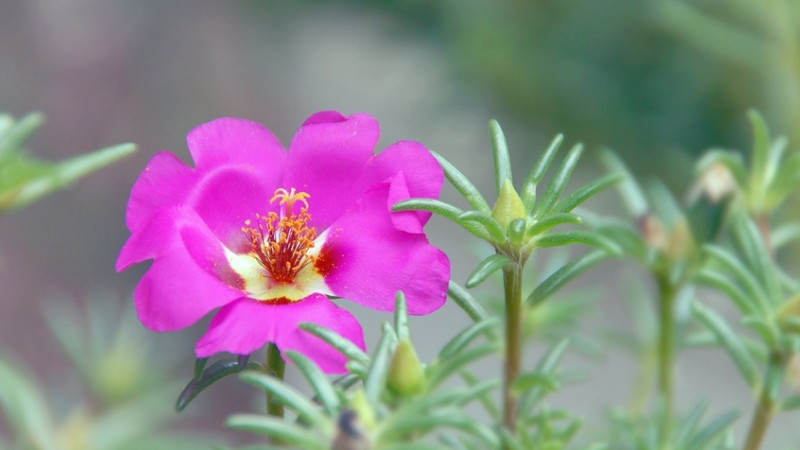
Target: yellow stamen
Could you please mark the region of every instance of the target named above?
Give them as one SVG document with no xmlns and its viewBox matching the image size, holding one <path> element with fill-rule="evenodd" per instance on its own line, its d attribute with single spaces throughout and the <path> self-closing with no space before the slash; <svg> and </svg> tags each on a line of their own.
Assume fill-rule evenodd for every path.
<svg viewBox="0 0 800 450">
<path fill-rule="evenodd" d="M 292 283 L 303 268 L 314 261 L 314 257 L 308 254 L 309 250 L 314 247 L 316 232 L 313 227 L 308 227 L 307 223 L 311 217 L 307 210 L 309 194 L 305 192 L 296 192 L 294 188 L 289 191 L 280 187 L 269 201 L 273 204 L 277 199 L 284 208 L 280 217 L 276 212 L 271 212 L 265 217 L 256 214 L 256 227 L 242 227 L 243 232 L 249 237 L 252 249 L 251 253 L 274 281 L 278 283 Z M 293 214 L 293 207 L 296 202 L 303 204 L 298 214 Z M 246 220 L 245 225 L 251 225 L 252 221 Z"/>
</svg>

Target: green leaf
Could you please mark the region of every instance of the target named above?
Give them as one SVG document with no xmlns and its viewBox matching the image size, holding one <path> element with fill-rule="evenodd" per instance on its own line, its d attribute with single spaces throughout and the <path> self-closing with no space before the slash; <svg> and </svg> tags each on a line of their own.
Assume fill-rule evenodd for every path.
<svg viewBox="0 0 800 450">
<path fill-rule="evenodd" d="M 441 360 L 434 364 L 429 365 L 426 371 L 429 389 L 433 389 L 446 379 L 452 374 L 471 362 L 498 351 L 500 346 L 491 342 L 462 352 L 446 360 Z"/>
<path fill-rule="evenodd" d="M 29 159 L 16 158 L 9 168 L 8 161 L 3 161 L 0 173 L 0 209 L 6 209 L 15 208 L 31 202 L 48 193 L 66 186 L 84 176 L 133 153 L 137 147 L 132 144 L 121 144 L 76 157 L 53 165 L 49 165 Z"/>
<path fill-rule="evenodd" d="M 521 218 L 516 218 L 511 221 L 508 225 L 506 233 L 510 242 L 515 244 L 520 245 L 525 242 L 526 220 Z"/>
<path fill-rule="evenodd" d="M 563 338 L 550 348 L 539 360 L 536 367 L 536 371 L 543 372 L 552 372 L 556 367 L 559 362 L 570 345 L 570 340 L 567 338 Z"/>
<path fill-rule="evenodd" d="M 532 217 L 540 217 L 549 212 L 564 190 L 579 159 L 583 151 L 583 144 L 576 144 L 569 152 L 560 166 L 549 182 L 542 197 L 534 207 Z"/>
<path fill-rule="evenodd" d="M 315 393 L 315 398 L 323 407 L 328 414 L 332 416 L 339 410 L 340 402 L 333 385 L 319 367 L 312 361 L 300 353 L 288 349 L 285 353 L 303 375 Z"/>
<path fill-rule="evenodd" d="M 646 191 L 653 207 L 653 211 L 663 224 L 667 224 L 671 227 L 684 218 L 684 214 L 678 201 L 666 185 L 661 181 L 657 179 L 650 179 L 645 185 Z"/>
<path fill-rule="evenodd" d="M 534 221 L 530 227 L 525 232 L 525 237 L 528 238 L 542 234 L 559 225 L 566 224 L 578 224 L 582 223 L 581 217 L 572 213 L 558 213 L 539 219 L 541 220 Z"/>
<path fill-rule="evenodd" d="M 395 298 L 394 325 L 394 329 L 398 340 L 409 338 L 409 333 L 408 316 L 406 298 L 402 291 L 398 291 Z"/>
<path fill-rule="evenodd" d="M 780 411 L 792 411 L 800 408 L 800 394 L 795 394 L 788 397 L 779 403 L 778 407 Z"/>
<path fill-rule="evenodd" d="M 719 290 L 725 294 L 735 303 L 742 313 L 747 315 L 756 314 L 759 310 L 759 306 L 754 297 L 745 293 L 737 283 L 725 274 L 717 270 L 709 268 L 702 268 L 695 276 L 695 281 L 699 283 L 711 286 Z"/>
<path fill-rule="evenodd" d="M 536 201 L 536 189 L 538 184 L 541 180 L 549 167 L 557 152 L 563 140 L 563 135 L 558 134 L 551 142 L 546 150 L 537 162 L 532 168 L 527 177 L 524 183 L 521 195 L 522 201 L 528 211 L 532 210 Z"/>
<path fill-rule="evenodd" d="M 517 394 L 522 393 L 531 389 L 536 388 L 543 389 L 548 392 L 554 392 L 560 389 L 560 384 L 555 376 L 538 372 L 532 372 L 530 373 L 522 374 L 513 383 L 512 388 Z"/>
<path fill-rule="evenodd" d="M 757 366 L 748 353 L 746 348 L 735 332 L 727 325 L 723 319 L 710 309 L 703 306 L 699 303 L 695 302 L 692 306 L 693 313 L 700 321 L 716 335 L 719 341 L 728 352 L 737 368 L 750 388 L 755 389 L 760 385 L 760 381 Z"/>
<path fill-rule="evenodd" d="M 737 419 L 739 414 L 735 412 L 729 412 L 720 417 L 704 427 L 695 434 L 686 448 L 697 449 L 702 449 L 711 443 L 724 431 Z"/>
<path fill-rule="evenodd" d="M 751 272 L 755 274 L 759 280 L 765 294 L 765 298 L 774 306 L 779 306 L 784 301 L 780 286 L 779 272 L 776 268 L 773 258 L 765 246 L 762 236 L 757 227 L 749 217 L 741 215 L 733 220 L 730 228 L 736 245 L 746 256 Z"/>
<path fill-rule="evenodd" d="M 800 239 L 800 223 L 795 223 L 793 222 L 776 227 L 772 232 L 771 239 L 773 248 L 777 250 L 794 241 Z M 800 156 L 799 152 L 797 156 Z"/>
<path fill-rule="evenodd" d="M 266 416 L 251 414 L 239 414 L 229 417 L 226 422 L 226 425 L 234 429 L 256 433 L 271 437 L 278 441 L 296 448 L 300 448 L 314 450 L 324 450 L 328 449 L 328 445 L 320 437 L 306 429 L 290 423 L 285 422 L 281 419 Z"/>
<path fill-rule="evenodd" d="M 753 308 L 759 308 L 752 311 L 760 311 L 763 313 L 769 313 L 770 309 L 766 299 L 767 294 L 750 269 L 742 264 L 741 260 L 726 250 L 712 244 L 707 244 L 703 248 L 706 255 L 713 261 L 732 274 L 734 278 L 742 288 L 746 299 L 747 299 L 748 309 Z"/>
<path fill-rule="evenodd" d="M 686 447 L 686 443 L 699 425 L 701 419 L 708 405 L 708 400 L 702 400 L 695 406 L 681 423 L 679 428 L 673 434 L 672 441 L 677 448 L 681 448 Z"/>
<path fill-rule="evenodd" d="M 475 339 L 479 335 L 491 329 L 497 325 L 498 319 L 494 317 L 491 317 L 471 325 L 460 332 L 444 345 L 439 354 L 440 360 L 445 360 L 459 353 Z"/>
<path fill-rule="evenodd" d="M 500 194 L 502 183 L 506 179 L 513 183 L 509 153 L 505 137 L 499 123 L 493 119 L 489 123 L 489 129 L 492 143 L 494 167 L 495 171 L 495 177 L 498 195 Z"/>
<path fill-rule="evenodd" d="M 502 269 L 512 261 L 507 256 L 499 254 L 493 254 L 482 260 L 476 268 L 470 275 L 464 286 L 468 288 L 476 287 L 497 271 Z"/>
<path fill-rule="evenodd" d="M 199 381 L 202 377 L 204 368 L 206 364 L 209 359 L 208 357 L 204 358 L 198 358 L 195 360 L 194 371 L 194 379 Z"/>
<path fill-rule="evenodd" d="M 350 340 L 341 336 L 336 332 L 316 324 L 310 323 L 302 323 L 298 326 L 302 329 L 318 337 L 339 351 L 349 359 L 363 365 L 369 365 L 370 361 L 368 356 Z"/>
<path fill-rule="evenodd" d="M 27 115 L 15 123 L 13 117 L 7 114 L 0 114 L 0 162 L 5 155 L 13 152 L 17 152 L 22 150 L 23 145 L 44 122 L 44 117 L 41 113 L 35 112 Z"/>
<path fill-rule="evenodd" d="M 413 198 L 395 203 L 392 207 L 392 212 L 407 211 L 416 211 L 420 210 L 434 213 L 450 220 L 454 222 L 475 236 L 483 240 L 492 241 L 491 235 L 487 229 L 471 218 L 465 219 L 459 217 L 465 212 L 461 209 L 436 199 L 418 198 Z"/>
<path fill-rule="evenodd" d="M 57 447 L 54 434 L 55 430 L 53 422 L 44 394 L 40 391 L 40 387 L 35 384 L 31 375 L 22 370 L 18 364 L 0 354 L 0 408 L 3 414 L 4 422 L 8 429 L 21 438 L 21 441 L 33 448 L 49 449 Z"/>
<path fill-rule="evenodd" d="M 497 405 L 492 397 L 486 392 L 482 392 L 478 397 L 482 405 L 491 418 L 498 422 L 501 416 Z M 499 386 L 500 382 L 498 379 L 490 380 L 482 380 L 470 372 L 466 371 L 461 371 L 461 375 L 470 388 L 480 384 L 484 384 L 489 381 L 493 381 Z"/>
<path fill-rule="evenodd" d="M 185 387 L 179 396 L 176 402 L 176 410 L 181 411 L 201 392 L 213 384 L 226 376 L 238 373 L 246 369 L 257 369 L 261 367 L 258 364 L 251 362 L 241 366 L 238 360 L 220 360 L 204 370 L 199 378 L 195 376 Z"/>
<path fill-rule="evenodd" d="M 280 403 L 291 409 L 297 413 L 299 417 L 306 421 L 314 427 L 323 428 L 327 421 L 326 417 L 318 408 L 315 404 L 308 399 L 301 393 L 285 383 L 280 379 L 258 371 L 245 371 L 240 375 L 240 379 L 261 389 L 268 393 L 271 399 Z"/>
<path fill-rule="evenodd" d="M 576 207 L 584 202 L 589 198 L 603 190 L 626 179 L 625 173 L 612 173 L 604 176 L 579 188 L 563 199 L 558 202 L 553 211 L 564 213 L 571 211 Z"/>
<path fill-rule="evenodd" d="M 753 130 L 753 152 L 752 157 L 751 172 L 753 179 L 753 188 L 763 192 L 767 189 L 763 184 L 766 180 L 764 179 L 766 167 L 768 163 L 770 142 L 768 129 L 765 121 L 758 111 L 751 109 L 748 114 Z"/>
<path fill-rule="evenodd" d="M 365 396 L 374 409 L 379 405 L 379 401 L 380 395 L 385 385 L 386 376 L 392 351 L 396 344 L 397 339 L 391 327 L 388 323 L 383 323 L 382 329 L 383 333 L 373 356 L 373 361 L 365 380 Z"/>
<path fill-rule="evenodd" d="M 621 196 L 628 210 L 634 218 L 638 218 L 645 214 L 649 209 L 647 201 L 643 191 L 627 167 L 618 156 L 606 149 L 601 152 L 600 156 L 601 160 L 611 173 L 623 173 L 625 177 L 617 186 Z"/>
<path fill-rule="evenodd" d="M 498 448 L 499 443 L 491 429 L 473 419 L 460 410 L 453 408 L 448 408 L 428 415 L 404 416 L 398 419 L 393 417 L 391 421 L 384 426 L 378 439 L 378 448 L 383 448 L 385 441 L 404 440 L 406 436 L 414 434 L 424 434 L 433 429 L 454 428 L 474 436 L 482 440 L 487 448 Z"/>
<path fill-rule="evenodd" d="M 598 262 L 608 257 L 608 252 L 601 250 L 595 250 L 565 264 L 557 270 L 536 287 L 526 300 L 529 307 L 537 305 L 546 299 L 572 279 Z"/>
<path fill-rule="evenodd" d="M 548 234 L 540 237 L 531 243 L 537 247 L 543 248 L 569 245 L 574 244 L 583 244 L 597 247 L 617 256 L 621 255 L 623 251 L 613 240 L 609 239 L 601 234 L 590 231 L 580 230 L 570 230 L 572 231 L 557 232 Z"/>
<path fill-rule="evenodd" d="M 449 281 L 448 286 L 448 294 L 467 315 L 474 321 L 481 321 L 489 317 L 489 313 L 485 309 L 470 293 L 453 281 Z"/>
<path fill-rule="evenodd" d="M 570 343 L 568 338 L 563 338 L 547 351 L 540 359 L 537 364 L 533 373 L 538 373 L 547 376 L 554 376 L 558 363 L 564 355 Z M 531 386 L 531 388 L 523 392 L 519 401 L 519 407 L 520 415 L 524 417 L 529 415 L 537 403 L 548 393 L 553 391 L 544 388 L 543 386 Z"/>
<path fill-rule="evenodd" d="M 463 227 L 466 227 L 471 222 L 472 222 L 478 225 L 477 229 L 483 229 L 487 231 L 492 243 L 493 242 L 501 243 L 505 241 L 505 234 L 503 229 L 500 225 L 491 215 L 481 211 L 472 210 L 463 212 L 457 217 L 457 223 Z"/>
<path fill-rule="evenodd" d="M 431 153 L 441 165 L 445 175 L 448 180 L 459 192 L 472 207 L 473 209 L 491 214 L 491 209 L 484 198 L 473 184 L 457 169 L 448 161 L 443 157 L 435 152 L 431 151 Z"/>
<path fill-rule="evenodd" d="M 800 183 L 800 154 L 794 153 L 781 162 L 769 188 L 771 196 L 778 197 L 777 201 L 781 201 L 787 195 L 795 191 Z"/>
<path fill-rule="evenodd" d="M 780 331 L 776 326 L 773 319 L 767 319 L 759 317 L 749 316 L 741 319 L 742 325 L 748 326 L 754 329 L 762 338 L 767 348 L 777 348 L 779 339 Z"/>
</svg>

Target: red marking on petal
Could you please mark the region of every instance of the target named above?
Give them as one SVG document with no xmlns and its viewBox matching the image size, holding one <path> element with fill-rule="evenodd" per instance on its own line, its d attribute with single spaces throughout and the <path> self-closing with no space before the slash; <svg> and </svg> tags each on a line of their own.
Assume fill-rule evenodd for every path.
<svg viewBox="0 0 800 450">
<path fill-rule="evenodd" d="M 341 252 L 329 242 L 322 247 L 319 254 L 314 261 L 314 267 L 316 272 L 324 278 L 326 278 L 334 271 L 338 268 Z"/>
<path fill-rule="evenodd" d="M 294 303 L 293 301 L 285 297 L 280 297 L 276 298 L 268 299 L 262 302 L 271 305 L 285 305 Z"/>
</svg>

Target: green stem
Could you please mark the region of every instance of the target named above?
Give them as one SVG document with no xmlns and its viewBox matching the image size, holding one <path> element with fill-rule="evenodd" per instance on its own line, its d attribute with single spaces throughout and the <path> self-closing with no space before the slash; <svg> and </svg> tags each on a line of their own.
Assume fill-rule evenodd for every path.
<svg viewBox="0 0 800 450">
<path fill-rule="evenodd" d="M 676 289 L 665 277 L 659 277 L 658 281 L 659 295 L 659 325 L 658 348 L 658 386 L 659 398 L 663 408 L 663 419 L 660 440 L 660 449 L 668 449 L 672 431 L 672 422 L 674 405 L 673 382 L 675 351 L 675 319 L 674 304 Z"/>
<path fill-rule="evenodd" d="M 770 356 L 766 370 L 758 402 L 755 408 L 747 436 L 744 450 L 758 450 L 760 447 L 775 410 L 774 396 L 770 394 L 777 391 L 775 384 L 779 387 L 782 382 L 782 376 L 784 368 L 781 356 L 773 352 Z"/>
<path fill-rule="evenodd" d="M 522 324 L 523 320 L 522 307 L 522 270 L 524 262 L 516 258 L 503 269 L 506 320 L 505 341 L 505 358 L 503 392 L 503 424 L 513 435 L 516 431 L 517 407 L 518 400 L 517 395 L 512 392 L 512 386 L 520 372 L 522 353 Z"/>
<path fill-rule="evenodd" d="M 270 343 L 267 350 L 266 363 L 264 369 L 267 374 L 283 380 L 285 373 L 285 362 L 281 356 L 279 349 L 274 343 Z M 284 409 L 282 404 L 273 400 L 267 392 L 266 398 L 267 410 L 268 415 L 278 417 L 284 417 Z"/>
</svg>

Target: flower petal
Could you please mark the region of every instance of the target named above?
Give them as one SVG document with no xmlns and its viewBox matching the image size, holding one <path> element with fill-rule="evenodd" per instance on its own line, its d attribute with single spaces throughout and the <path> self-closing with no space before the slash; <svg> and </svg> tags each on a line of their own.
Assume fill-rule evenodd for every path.
<svg viewBox="0 0 800 450">
<path fill-rule="evenodd" d="M 176 156 L 171 153 L 165 151 L 157 154 L 151 159 L 134 184 L 126 212 L 126 224 L 129 230 L 133 231 L 139 228 L 150 215 L 160 208 L 180 203 L 187 197 L 195 181 L 196 175 L 194 171 L 181 162 Z"/>
<path fill-rule="evenodd" d="M 438 198 L 444 181 L 444 175 L 440 165 L 431 154 L 428 149 L 418 142 L 406 141 L 401 141 L 389 146 L 369 163 L 365 172 L 364 186 L 368 187 L 393 177 L 398 173 L 404 173 L 408 196 L 404 197 L 390 196 L 388 208 L 397 202 L 410 198 Z M 430 219 L 432 213 L 425 211 L 412 212 L 419 217 L 422 226 Z M 410 228 L 404 231 L 414 232 Z"/>
<path fill-rule="evenodd" d="M 401 289 L 406 296 L 409 313 L 419 315 L 429 313 L 444 305 L 450 273 L 450 265 L 447 256 L 440 250 L 429 244 L 424 234 L 406 232 L 396 228 L 386 207 L 390 193 L 391 183 L 382 183 L 367 192 L 351 209 L 332 225 L 316 265 L 325 277 L 326 283 L 335 294 L 371 308 L 384 311 L 393 311 L 395 293 Z"/>
<path fill-rule="evenodd" d="M 310 194 L 309 202 L 312 215 L 310 225 L 319 229 L 325 229 L 351 205 L 363 190 L 363 181 L 364 167 L 373 157 L 375 145 L 379 137 L 379 124 L 369 115 L 358 114 L 347 117 L 332 111 L 326 111 L 311 116 L 296 133 L 290 147 L 283 187 L 296 189 Z"/>
<path fill-rule="evenodd" d="M 117 271 L 123 270 L 131 264 L 148 259 L 156 259 L 140 281 L 134 292 L 134 302 L 140 319 L 145 326 L 155 331 L 172 331 L 187 327 L 212 310 L 242 296 L 241 291 L 230 287 L 236 285 L 238 281 L 226 265 L 217 264 L 218 260 L 224 261 L 221 244 L 192 209 L 187 207 L 162 208 L 151 216 L 149 221 L 134 232 L 123 248 L 117 261 Z M 190 242 L 184 242 L 184 237 L 191 238 Z M 187 249 L 187 245 L 193 249 L 191 254 Z"/>
<path fill-rule="evenodd" d="M 213 233 L 232 250 L 239 252 L 246 251 L 248 241 L 242 229 L 248 220 L 256 221 L 256 214 L 265 215 L 269 211 L 277 211 L 277 205 L 271 205 L 269 201 L 279 184 L 279 178 L 268 173 L 263 175 L 255 171 L 249 166 L 224 167 L 212 172 L 205 173 L 194 188 L 191 205 Z"/>
<path fill-rule="evenodd" d="M 282 352 L 289 350 L 300 352 L 314 361 L 325 373 L 345 373 L 346 358 L 337 351 L 318 338 L 300 329 L 298 325 L 303 322 L 311 322 L 330 329 L 353 342 L 362 349 L 365 348 L 362 331 L 358 322 L 349 312 L 336 306 L 323 295 L 315 294 L 300 301 L 287 304 L 271 304 L 246 298 L 240 299 L 222 308 L 211 321 L 207 332 L 197 343 L 195 351 L 198 358 L 207 357 L 219 352 L 225 351 L 236 354 L 249 354 L 270 342 L 275 343 Z"/>
<path fill-rule="evenodd" d="M 231 165 L 240 166 L 248 166 L 261 176 L 270 177 L 280 174 L 286 156 L 286 152 L 281 144 L 267 128 L 260 124 L 249 120 L 232 118 L 220 118 L 194 128 L 187 136 L 187 144 L 198 171 L 214 170 L 219 167 Z"/>
<path fill-rule="evenodd" d="M 254 219 L 256 212 L 263 215 L 272 208 L 268 202 L 280 184 L 286 158 L 286 151 L 268 129 L 257 123 L 241 119 L 221 118 L 200 126 L 191 131 L 187 137 L 187 144 L 196 164 L 199 177 L 191 192 L 191 199 L 187 199 L 217 236 L 230 247 L 237 248 L 236 242 L 243 242 L 242 226 L 247 219 Z"/>
</svg>

